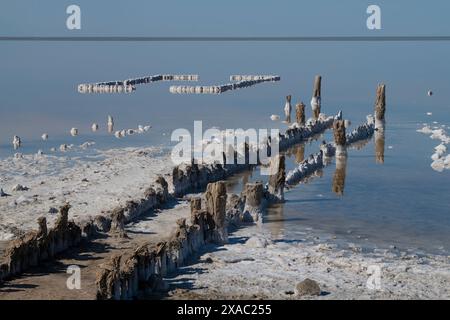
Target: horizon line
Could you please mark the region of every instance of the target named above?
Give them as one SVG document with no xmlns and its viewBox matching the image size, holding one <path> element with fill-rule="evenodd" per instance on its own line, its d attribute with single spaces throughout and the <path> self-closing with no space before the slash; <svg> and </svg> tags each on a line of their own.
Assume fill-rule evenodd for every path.
<svg viewBox="0 0 450 320">
<path fill-rule="evenodd" d="M 434 36 L 426 35 L 424 36 L 0 36 L 0 41 L 27 42 L 68 42 L 72 41 L 77 42 L 431 42 L 429 41 L 439 42 L 450 41 L 450 36 Z"/>
</svg>

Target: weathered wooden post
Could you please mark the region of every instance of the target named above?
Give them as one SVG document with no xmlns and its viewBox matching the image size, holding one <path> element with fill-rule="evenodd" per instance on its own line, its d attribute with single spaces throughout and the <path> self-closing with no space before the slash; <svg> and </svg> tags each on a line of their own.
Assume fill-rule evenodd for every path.
<svg viewBox="0 0 450 320">
<path fill-rule="evenodd" d="M 336 148 L 336 157 L 345 157 L 347 153 L 346 150 L 346 137 L 345 122 L 342 120 L 335 120 L 333 124 L 333 129 L 334 137 Z"/>
<path fill-rule="evenodd" d="M 264 194 L 263 185 L 260 181 L 255 183 L 249 183 L 245 184 L 243 194 L 245 197 L 245 203 L 243 213 L 243 218 L 244 222 L 253 222 L 258 223 L 262 222 L 263 206 L 263 192 Z"/>
<path fill-rule="evenodd" d="M 385 92 L 386 86 L 383 84 L 379 84 L 377 88 L 377 93 L 375 105 L 375 112 L 376 120 L 383 121 L 385 118 L 386 103 Z"/>
<path fill-rule="evenodd" d="M 207 213 L 212 219 L 214 223 L 214 228 L 211 233 L 210 238 L 213 242 L 221 244 L 228 242 L 228 235 L 226 221 L 226 208 L 227 196 L 226 185 L 224 181 L 220 181 L 213 183 L 208 183 L 205 195 L 206 201 L 206 209 Z"/>
<path fill-rule="evenodd" d="M 311 105 L 314 119 L 318 119 L 321 112 L 321 81 L 322 77 L 318 74 L 315 78 L 314 83 L 313 95 L 311 101 Z"/>
<path fill-rule="evenodd" d="M 190 206 L 191 210 L 191 214 L 192 213 L 196 211 L 201 210 L 201 198 L 199 197 L 193 197 L 195 198 L 191 198 Z"/>
<path fill-rule="evenodd" d="M 285 155 L 277 155 L 271 158 L 270 167 L 270 173 L 269 177 L 268 190 L 270 194 L 273 199 L 271 200 L 280 201 L 284 201 L 284 191 L 286 175 L 285 166 Z"/>
<path fill-rule="evenodd" d="M 290 123 L 291 121 L 291 110 L 292 108 L 291 103 L 291 99 L 292 99 L 291 95 L 287 95 L 289 96 L 286 96 L 286 101 L 284 109 L 286 118 L 285 122 Z"/>
<path fill-rule="evenodd" d="M 347 157 L 336 157 L 336 168 L 333 177 L 333 190 L 337 195 L 342 196 L 344 193 L 345 181 L 346 175 Z"/>
<path fill-rule="evenodd" d="M 377 88 L 375 107 L 375 139 L 376 163 L 384 163 L 385 136 L 385 122 L 386 100 L 386 88 L 385 84 L 379 84 Z"/>
<path fill-rule="evenodd" d="M 300 103 L 296 105 L 296 122 L 300 125 L 305 125 L 305 104 L 302 102 L 300 102 Z"/>
<path fill-rule="evenodd" d="M 125 231 L 125 216 L 124 209 L 122 208 L 117 208 L 115 209 L 114 209 L 111 215 L 112 222 L 111 223 L 111 229 L 110 231 L 120 238 L 124 238 L 128 237 Z"/>
<path fill-rule="evenodd" d="M 45 217 L 39 217 L 37 220 L 38 225 L 38 229 L 37 236 L 40 238 L 46 236 L 48 232 L 47 227 L 47 221 Z"/>
</svg>

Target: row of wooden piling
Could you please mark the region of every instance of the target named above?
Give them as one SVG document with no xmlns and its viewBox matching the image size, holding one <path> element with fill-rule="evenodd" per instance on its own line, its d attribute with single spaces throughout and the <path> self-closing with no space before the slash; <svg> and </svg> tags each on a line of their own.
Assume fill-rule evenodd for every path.
<svg viewBox="0 0 450 320">
<path fill-rule="evenodd" d="M 357 127 L 348 134 L 346 134 L 346 128 L 345 121 L 341 119 L 334 119 L 333 126 L 334 144 L 323 143 L 320 148 L 321 149 L 318 153 L 310 155 L 309 157 L 300 163 L 297 167 L 286 174 L 286 185 L 293 185 L 304 179 L 318 170 L 322 169 L 326 164 L 325 159 L 335 156 L 339 159 L 346 159 L 347 153 L 347 147 L 372 137 L 375 132 L 376 138 L 376 156 L 377 162 L 384 163 L 384 127 L 386 104 L 385 89 L 385 85 L 382 84 L 377 86 L 377 92 L 375 106 L 375 116 L 368 115 L 365 123 Z M 342 180 L 344 170 L 342 169 L 344 161 L 339 161 L 341 175 L 335 176 L 335 179 Z"/>
<path fill-rule="evenodd" d="M 264 202 L 261 182 L 246 185 L 241 195 L 227 195 L 225 180 L 208 184 L 203 198 L 197 197 L 191 199 L 191 216 L 188 222 L 184 218 L 177 220 L 176 228 L 170 237 L 166 240 L 156 244 L 152 243 L 143 244 L 133 249 L 112 256 L 108 262 L 102 265 L 96 276 L 97 299 L 114 300 L 125 300 L 156 293 L 164 287 L 163 277 L 186 264 L 190 257 L 197 252 L 207 243 L 212 243 L 221 245 L 228 242 L 228 229 L 249 221 L 256 222 L 250 211 L 259 215 Z"/>
<path fill-rule="evenodd" d="M 46 218 L 41 216 L 38 220 L 38 230 L 28 232 L 17 239 L 11 241 L 4 254 L 0 264 L 0 284 L 4 279 L 21 274 L 30 267 L 36 266 L 45 261 L 53 259 L 57 255 L 72 247 L 78 246 L 83 239 L 88 239 L 99 232 L 110 232 L 122 236 L 124 224 L 128 222 L 151 209 L 159 206 L 167 201 L 169 197 L 168 186 L 167 182 L 160 176 L 152 186 L 145 191 L 143 198 L 133 201 L 127 201 L 124 206 L 114 208 L 111 212 L 81 221 L 77 222 L 68 220 L 69 204 L 63 205 L 59 211 L 59 216 L 53 228 L 48 229 Z"/>
<path fill-rule="evenodd" d="M 178 75 L 165 74 L 161 75 L 155 75 L 142 77 L 123 80 L 83 84 L 78 84 L 78 92 L 83 94 L 88 93 L 130 93 L 136 90 L 137 85 L 147 84 L 160 81 L 198 81 L 199 77 L 198 75 Z"/>
<path fill-rule="evenodd" d="M 230 77 L 230 79 L 242 79 L 237 82 L 219 85 L 207 86 L 171 86 L 168 91 L 173 94 L 220 94 L 229 91 L 241 89 L 256 85 L 265 82 L 273 82 L 280 81 L 280 76 L 243 76 L 235 75 Z"/>
</svg>

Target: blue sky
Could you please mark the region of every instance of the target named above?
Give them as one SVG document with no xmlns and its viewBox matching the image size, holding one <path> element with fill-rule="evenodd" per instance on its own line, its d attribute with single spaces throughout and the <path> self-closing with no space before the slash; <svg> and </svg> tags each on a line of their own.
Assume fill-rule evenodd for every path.
<svg viewBox="0 0 450 320">
<path fill-rule="evenodd" d="M 417 34 L 450 34 L 450 25 L 447 20 L 450 13 L 450 2 L 445 0 L 422 1 L 400 0 L 391 1 L 373 0 L 369 1 L 363 0 L 311 0 L 307 1 L 289 0 L 232 0 L 222 1 L 200 0 L 136 0 L 126 1 L 104 0 L 44 0 L 40 1 L 26 0 L 2 1 L 0 15 L 0 35 L 57 35 L 73 33 L 88 35 L 150 35 L 154 36 L 165 35 L 338 35 L 373 34 L 366 29 L 366 9 L 369 4 L 378 4 L 382 10 L 383 30 L 375 33 L 382 34 L 404 35 Z M 69 31 L 65 29 L 66 7 L 71 4 L 78 4 L 82 10 L 82 31 Z"/>
</svg>

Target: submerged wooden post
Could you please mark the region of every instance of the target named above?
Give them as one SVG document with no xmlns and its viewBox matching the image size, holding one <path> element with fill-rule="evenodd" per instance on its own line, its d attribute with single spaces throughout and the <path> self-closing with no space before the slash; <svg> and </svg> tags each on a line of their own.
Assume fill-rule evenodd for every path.
<svg viewBox="0 0 450 320">
<path fill-rule="evenodd" d="M 220 181 L 215 183 L 208 183 L 205 195 L 206 201 L 206 208 L 207 214 L 211 217 L 214 222 L 214 228 L 211 233 L 210 237 L 213 242 L 221 244 L 228 242 L 228 235 L 226 223 L 226 208 L 227 196 L 226 185 L 224 181 Z"/>
<path fill-rule="evenodd" d="M 270 172 L 268 190 L 271 195 L 275 200 L 284 201 L 284 191 L 286 175 L 285 166 L 285 155 L 278 155 L 271 158 L 270 168 Z"/>
<path fill-rule="evenodd" d="M 296 122 L 300 125 L 305 125 L 305 104 L 302 102 L 300 102 L 300 103 L 296 105 Z"/>
<path fill-rule="evenodd" d="M 336 157 L 345 156 L 346 154 L 346 133 L 345 124 L 344 120 L 335 120 L 333 124 L 333 129 L 334 137 L 336 148 Z"/>
<path fill-rule="evenodd" d="M 284 109 L 286 118 L 285 122 L 290 123 L 291 121 L 291 108 L 292 110 L 291 103 L 291 99 L 292 99 L 291 95 L 287 95 L 289 96 L 286 96 L 286 101 Z"/>
<path fill-rule="evenodd" d="M 385 84 L 379 84 L 377 88 L 377 93 L 375 105 L 375 112 L 376 120 L 377 120 L 381 121 L 385 119 L 386 99 L 385 96 L 385 88 L 386 88 Z"/>
<path fill-rule="evenodd" d="M 321 111 L 321 77 L 322 76 L 318 75 L 315 78 L 314 82 L 313 97 L 312 95 L 311 105 L 313 113 L 313 117 L 317 120 Z"/>
</svg>

